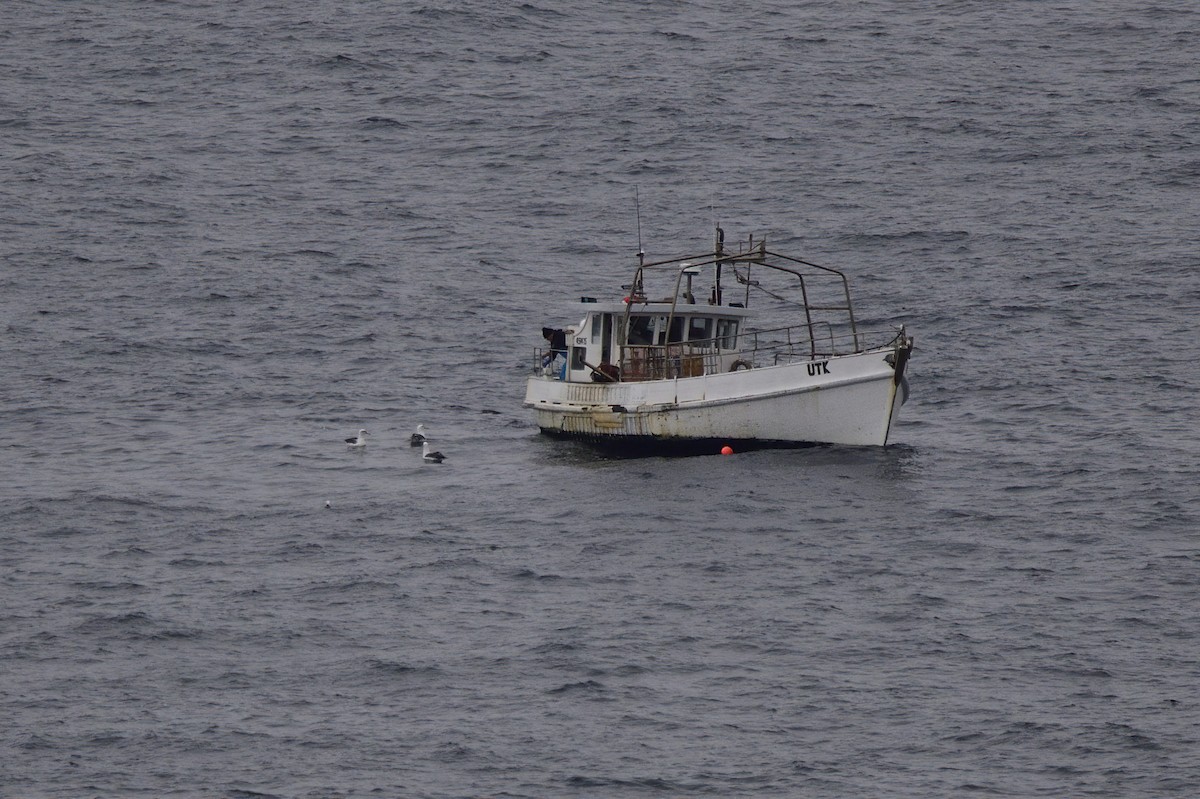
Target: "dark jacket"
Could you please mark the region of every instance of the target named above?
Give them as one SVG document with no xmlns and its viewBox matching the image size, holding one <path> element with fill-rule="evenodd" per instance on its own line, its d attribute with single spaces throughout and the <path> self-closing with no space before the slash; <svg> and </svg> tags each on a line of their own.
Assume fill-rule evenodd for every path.
<svg viewBox="0 0 1200 799">
<path fill-rule="evenodd" d="M 565 355 L 567 351 L 567 344 L 564 330 L 545 327 L 542 329 L 543 337 L 549 341 L 551 351 L 557 353 L 561 352 Z"/>
</svg>

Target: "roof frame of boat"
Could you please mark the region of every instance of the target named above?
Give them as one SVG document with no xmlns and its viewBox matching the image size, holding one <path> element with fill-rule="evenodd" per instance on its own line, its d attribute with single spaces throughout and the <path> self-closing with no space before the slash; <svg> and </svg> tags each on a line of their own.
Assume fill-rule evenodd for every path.
<svg viewBox="0 0 1200 799">
<path fill-rule="evenodd" d="M 715 267 L 714 291 L 717 295 L 716 306 L 721 307 L 721 273 L 723 265 L 731 266 L 739 283 L 746 286 L 746 299 L 741 307 L 748 307 L 749 288 L 758 284 L 750 279 L 750 267 L 755 264 L 794 276 L 799 282 L 806 322 L 811 337 L 814 324 L 812 311 L 846 312 L 855 349 L 861 347 L 851 299 L 848 280 L 842 271 L 801 259 L 768 250 L 765 237 L 756 243 L 752 234 L 746 249 L 728 253 L 724 251 L 724 231 L 718 226 L 714 251 L 701 254 L 671 258 L 647 263 L 643 262 L 644 253 L 638 252 L 639 262 L 625 310 L 625 320 L 627 324 L 634 304 L 647 302 L 643 286 L 645 270 L 657 267 L 676 265 L 676 278 L 668 324 L 674 318 L 681 294 L 680 290 L 683 279 L 695 274 L 694 270 L 707 266 Z M 804 273 L 796 268 L 769 260 L 774 259 L 799 266 L 806 267 L 838 277 L 846 305 L 811 305 Z M 747 274 L 743 277 L 737 269 L 739 263 L 747 263 Z"/>
</svg>

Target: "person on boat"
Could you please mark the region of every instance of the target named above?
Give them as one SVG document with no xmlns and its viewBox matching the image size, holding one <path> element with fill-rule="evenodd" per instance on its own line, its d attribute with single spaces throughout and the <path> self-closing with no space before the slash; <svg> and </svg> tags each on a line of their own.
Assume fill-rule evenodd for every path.
<svg viewBox="0 0 1200 799">
<path fill-rule="evenodd" d="M 549 351 L 543 358 L 543 368 L 549 369 L 554 366 L 556 361 L 561 358 L 561 365 L 555 369 L 559 374 L 559 379 L 564 379 L 567 360 L 567 348 L 565 330 L 542 327 L 542 337 L 549 342 Z"/>
</svg>

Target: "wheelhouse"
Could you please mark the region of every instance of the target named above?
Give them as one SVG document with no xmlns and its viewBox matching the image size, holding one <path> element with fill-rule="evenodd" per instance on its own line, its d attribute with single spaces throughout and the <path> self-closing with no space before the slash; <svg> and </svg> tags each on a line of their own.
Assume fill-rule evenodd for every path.
<svg viewBox="0 0 1200 799">
<path fill-rule="evenodd" d="M 697 376 L 730 370 L 737 359 L 739 335 L 746 312 L 744 308 L 691 305 L 678 306 L 669 302 L 649 302 L 599 303 L 584 297 L 585 313 L 579 324 L 568 331 L 568 364 L 565 376 L 568 381 L 623 382 Z"/>
<path fill-rule="evenodd" d="M 566 329 L 567 363 L 541 369 L 544 376 L 567 382 L 638 382 L 698 377 L 751 368 L 773 366 L 864 351 L 863 339 L 856 325 L 847 280 L 841 271 L 769 251 L 762 239 L 733 254 L 725 250 L 723 232 L 718 228 L 715 250 L 705 254 L 645 263 L 640 252 L 633 283 L 623 287 L 627 293 L 621 302 L 601 302 L 589 297 L 581 297 L 582 317 L 579 323 Z M 674 274 L 674 292 L 662 299 L 649 299 L 642 280 L 650 270 L 664 270 Z M 758 308 L 756 320 L 769 322 L 765 327 L 747 327 L 752 290 L 767 301 L 767 308 Z M 798 291 L 798 303 L 764 285 L 780 280 Z M 781 324 L 771 325 L 772 308 L 782 313 Z M 538 349 L 539 362 L 553 357 Z M 796 309 L 803 311 L 802 322 L 796 322 Z M 728 292 L 722 280 L 736 284 Z"/>
</svg>

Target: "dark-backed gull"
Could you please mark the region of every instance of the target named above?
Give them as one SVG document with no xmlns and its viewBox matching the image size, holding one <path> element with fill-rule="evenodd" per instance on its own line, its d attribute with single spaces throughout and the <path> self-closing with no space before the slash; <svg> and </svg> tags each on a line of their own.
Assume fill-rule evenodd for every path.
<svg viewBox="0 0 1200 799">
<path fill-rule="evenodd" d="M 427 441 L 422 444 L 422 454 L 424 462 L 435 463 L 442 463 L 446 457 L 441 452 L 431 451 L 429 443 Z"/>
<path fill-rule="evenodd" d="M 364 429 L 360 429 L 356 437 L 344 439 L 349 447 L 358 448 L 366 447 L 366 435 L 367 431 Z"/>
<path fill-rule="evenodd" d="M 410 446 L 415 447 L 420 446 L 426 442 L 427 438 L 424 431 L 425 429 L 423 424 L 418 424 L 416 430 L 412 435 L 410 439 Z"/>
</svg>

